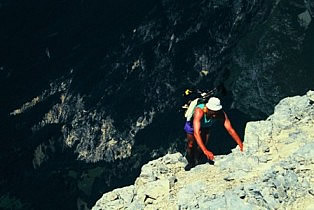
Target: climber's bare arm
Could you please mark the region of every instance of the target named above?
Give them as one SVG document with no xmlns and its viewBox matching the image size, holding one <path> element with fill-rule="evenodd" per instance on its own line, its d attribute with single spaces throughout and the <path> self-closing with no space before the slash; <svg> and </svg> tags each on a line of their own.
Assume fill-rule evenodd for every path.
<svg viewBox="0 0 314 210">
<path fill-rule="evenodd" d="M 243 151 L 243 145 L 242 141 L 237 133 L 232 126 L 230 121 L 226 113 L 224 112 L 223 111 L 224 117 L 224 126 L 228 132 L 235 141 L 239 146 L 241 151 Z"/>
</svg>

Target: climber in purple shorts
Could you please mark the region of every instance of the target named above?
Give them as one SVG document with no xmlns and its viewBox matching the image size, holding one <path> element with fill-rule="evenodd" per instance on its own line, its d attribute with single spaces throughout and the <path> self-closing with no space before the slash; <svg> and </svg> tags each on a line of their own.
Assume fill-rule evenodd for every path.
<svg viewBox="0 0 314 210">
<path fill-rule="evenodd" d="M 241 151 L 243 151 L 243 145 L 242 141 L 235 130 L 234 130 L 226 113 L 222 110 L 222 106 L 219 99 L 215 97 L 211 97 L 206 104 L 202 103 L 197 105 L 194 110 L 192 119 L 186 122 L 184 128 L 188 140 L 186 149 L 187 153 L 186 157 L 188 161 L 188 165 L 184 169 L 189 170 L 196 165 L 199 160 L 202 153 L 203 152 L 207 159 L 212 160 L 214 159 L 214 154 L 205 147 L 208 141 L 210 128 L 218 119 L 224 123 L 224 127 L 239 146 Z"/>
</svg>

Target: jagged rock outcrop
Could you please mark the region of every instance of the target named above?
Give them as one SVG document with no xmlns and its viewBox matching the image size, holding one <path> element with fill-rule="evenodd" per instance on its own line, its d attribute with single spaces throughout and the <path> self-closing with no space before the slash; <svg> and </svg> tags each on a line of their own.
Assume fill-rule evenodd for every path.
<svg viewBox="0 0 314 210">
<path fill-rule="evenodd" d="M 314 91 L 309 91 L 306 95 L 286 98 L 280 101 L 272 115 L 265 120 L 247 123 L 245 135 L 245 150 L 242 154 L 238 148 L 233 149 L 231 154 L 223 156 L 217 156 L 214 165 L 207 164 L 199 165 L 189 171 L 184 171 L 184 167 L 187 163 L 185 159 L 180 153 L 168 154 L 143 166 L 140 176 L 136 179 L 135 184 L 127 187 L 116 189 L 103 195 L 93 208 L 94 210 L 99 209 L 313 209 L 314 195 Z"/>
</svg>

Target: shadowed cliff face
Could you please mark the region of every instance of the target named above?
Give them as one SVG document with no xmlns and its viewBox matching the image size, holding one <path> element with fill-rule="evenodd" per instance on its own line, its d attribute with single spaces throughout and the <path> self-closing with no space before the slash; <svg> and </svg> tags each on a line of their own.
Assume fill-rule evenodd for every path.
<svg viewBox="0 0 314 210">
<path fill-rule="evenodd" d="M 32 207 L 38 209 L 76 209 L 86 205 L 90 206 L 104 191 L 130 183 L 138 175 L 140 166 L 149 159 L 160 155 L 168 150 L 181 150 L 184 146 L 182 129 L 184 120 L 178 110 L 182 103 L 181 98 L 182 90 L 187 87 L 195 87 L 209 89 L 227 80 L 227 85 L 244 92 L 248 85 L 240 86 L 239 71 L 234 75 L 233 65 L 238 50 L 238 43 L 253 42 L 249 32 L 255 32 L 263 24 L 267 25 L 273 15 L 281 16 L 274 2 L 260 1 L 236 1 L 139 1 L 134 2 L 120 1 L 65 1 L 53 2 L 48 0 L 40 2 L 3 1 L 0 6 L 1 27 L 4 31 L 0 35 L 0 69 L 1 117 L 4 122 L 1 126 L 1 171 L 4 171 L 1 186 L 1 194 L 6 194 L 13 203 L 22 202 L 23 208 Z M 236 94 L 222 97 L 225 108 L 240 133 L 249 117 L 236 110 L 228 110 L 235 95 L 236 104 L 241 100 Z M 214 134 L 211 148 L 218 153 L 226 153 L 234 146 L 222 130 Z M 305 46 L 310 37 L 312 24 L 310 23 L 301 42 Z M 295 6 L 282 3 L 280 8 L 294 8 Z M 298 90 L 303 91 L 308 86 L 304 85 Z M 296 6 L 305 8 L 302 2 Z M 259 46 L 264 46 L 262 39 Z"/>
<path fill-rule="evenodd" d="M 264 117 L 272 113 L 273 107 L 280 99 L 297 94 L 303 94 L 309 89 L 314 87 L 314 83 L 312 82 L 314 65 L 313 61 L 314 47 L 313 33 L 314 27 L 313 21 L 314 13 L 314 1 L 292 0 L 294 1 L 279 1 L 273 9 L 272 14 L 266 21 L 259 25 L 245 38 L 241 40 L 234 52 L 230 68 L 233 75 L 229 78 L 234 81 L 229 86 L 233 93 L 235 103 L 235 107 L 257 118 Z"/>
</svg>

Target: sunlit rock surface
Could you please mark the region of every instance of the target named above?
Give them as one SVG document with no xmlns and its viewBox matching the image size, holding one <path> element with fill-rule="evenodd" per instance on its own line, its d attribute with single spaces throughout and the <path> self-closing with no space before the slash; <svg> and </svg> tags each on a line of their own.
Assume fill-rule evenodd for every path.
<svg viewBox="0 0 314 210">
<path fill-rule="evenodd" d="M 97 201 L 93 209 L 217 209 L 312 209 L 314 200 L 314 91 L 308 91 L 306 95 L 286 98 L 276 105 L 274 113 L 265 120 L 247 123 L 245 135 L 244 152 L 240 152 L 236 147 L 231 154 L 216 157 L 214 165 L 206 164 L 198 165 L 190 171 L 184 171 L 184 167 L 187 163 L 185 159 L 180 153 L 168 154 L 158 159 L 149 162 L 142 167 L 141 173 L 133 185 L 122 188 L 116 189 L 103 195 L 101 199 Z"/>
</svg>

